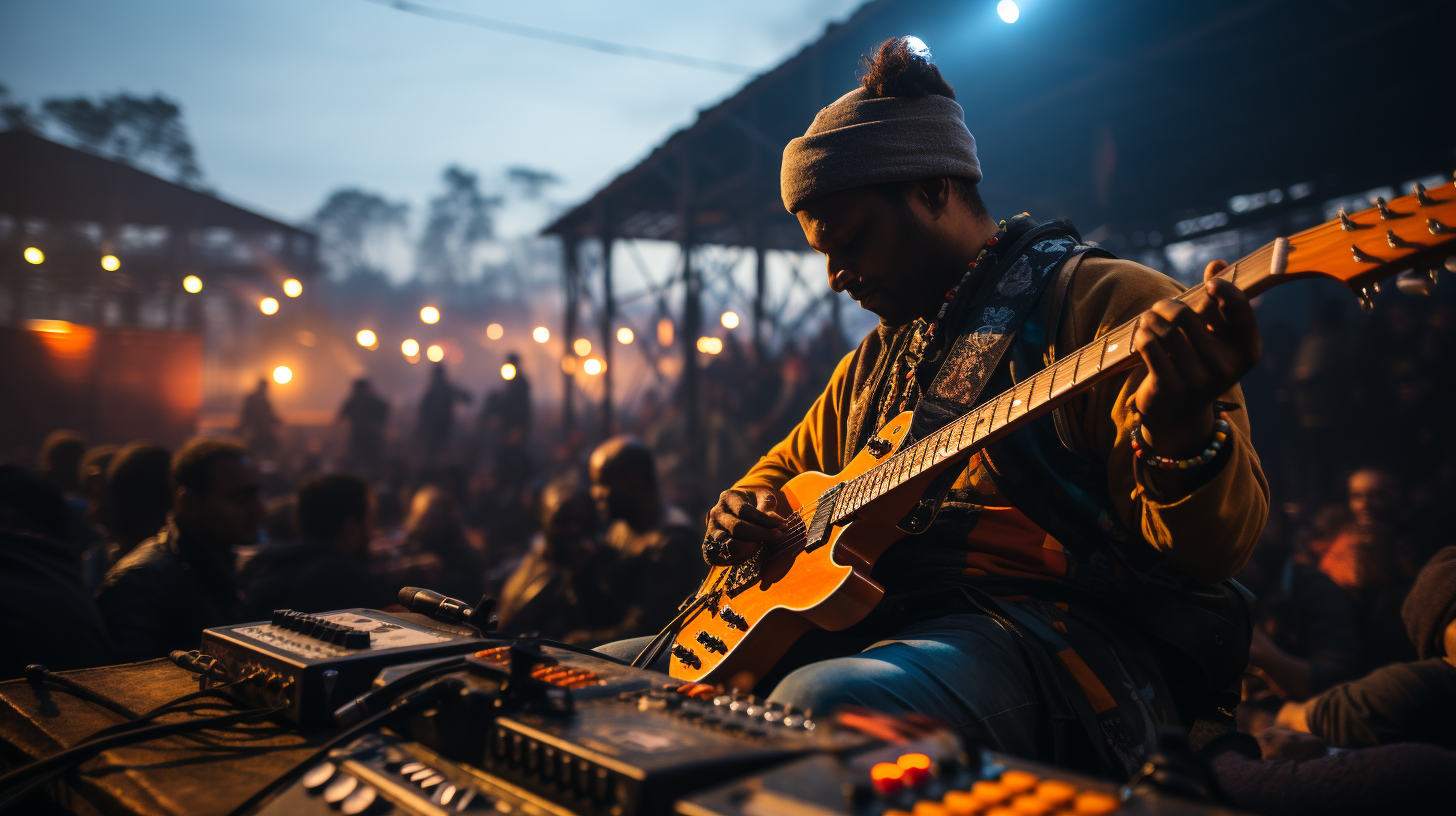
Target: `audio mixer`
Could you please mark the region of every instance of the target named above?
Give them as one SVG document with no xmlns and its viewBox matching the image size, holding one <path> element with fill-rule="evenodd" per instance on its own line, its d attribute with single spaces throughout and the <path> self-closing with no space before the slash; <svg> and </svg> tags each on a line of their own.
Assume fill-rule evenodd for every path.
<svg viewBox="0 0 1456 816">
<path fill-rule="evenodd" d="M 275 610 L 271 620 L 207 629 L 202 634 L 201 652 L 217 659 L 211 680 L 204 676 L 204 686 L 222 679 L 250 678 L 228 690 L 248 705 L 268 707 L 287 704 L 283 716 L 296 724 L 308 726 L 327 722 L 340 704 L 367 690 L 383 667 L 409 660 L 419 660 L 477 650 L 482 639 L 468 635 L 464 630 L 407 613 L 395 615 L 367 609 L 348 609 L 315 615 L 286 610 Z"/>
</svg>

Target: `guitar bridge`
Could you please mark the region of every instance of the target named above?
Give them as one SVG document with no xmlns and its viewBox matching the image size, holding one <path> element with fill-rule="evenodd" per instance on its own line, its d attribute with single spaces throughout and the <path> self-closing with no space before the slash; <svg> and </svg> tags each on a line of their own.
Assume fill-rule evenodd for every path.
<svg viewBox="0 0 1456 816">
<path fill-rule="evenodd" d="M 805 551 L 811 551 L 824 543 L 831 524 L 837 497 L 839 493 L 843 488 L 844 482 L 840 482 L 822 493 L 816 503 L 815 513 L 806 535 L 806 542 Z"/>
</svg>

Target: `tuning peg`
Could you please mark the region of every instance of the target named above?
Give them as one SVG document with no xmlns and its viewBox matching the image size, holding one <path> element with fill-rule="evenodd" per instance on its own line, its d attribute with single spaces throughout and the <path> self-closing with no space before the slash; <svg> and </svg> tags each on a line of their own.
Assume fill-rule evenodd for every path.
<svg viewBox="0 0 1456 816">
<path fill-rule="evenodd" d="M 1368 288 L 1362 288 L 1358 296 L 1359 303 L 1363 313 L 1368 315 L 1372 313 L 1374 309 L 1374 293 Z"/>
<path fill-rule="evenodd" d="M 1427 194 L 1425 186 L 1417 182 L 1414 185 L 1418 202 L 1420 207 L 1430 206 L 1435 203 Z"/>
<path fill-rule="evenodd" d="M 1349 218 L 1343 208 L 1338 212 L 1342 230 L 1349 232 L 1352 232 L 1358 229 L 1358 225 Z"/>
<path fill-rule="evenodd" d="M 1456 273 L 1456 255 L 1446 258 L 1443 265 L 1448 272 Z"/>
<path fill-rule="evenodd" d="M 1434 276 L 1429 273 L 1423 273 L 1415 269 L 1408 269 L 1396 275 L 1396 284 L 1398 289 L 1402 294 L 1428 296 L 1434 293 Z"/>
<path fill-rule="evenodd" d="M 1358 262 L 1365 263 L 1378 263 L 1380 259 L 1363 251 L 1357 246 L 1352 244 L 1350 248 L 1354 259 Z"/>
<path fill-rule="evenodd" d="M 1373 202 L 1379 211 L 1382 220 L 1390 220 L 1399 216 L 1398 215 L 1388 208 L 1386 200 L 1382 197 L 1377 197 L 1373 198 Z"/>
<path fill-rule="evenodd" d="M 1429 232 L 1434 235 L 1448 234 L 1456 231 L 1456 229 L 1446 225 L 1434 218 L 1427 218 L 1427 224 Z"/>
</svg>

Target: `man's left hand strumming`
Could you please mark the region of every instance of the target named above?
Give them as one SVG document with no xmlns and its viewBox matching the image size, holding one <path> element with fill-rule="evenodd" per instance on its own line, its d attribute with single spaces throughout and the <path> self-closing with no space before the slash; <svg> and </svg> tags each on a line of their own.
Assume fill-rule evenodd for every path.
<svg viewBox="0 0 1456 816">
<path fill-rule="evenodd" d="M 1246 295 L 1233 284 L 1215 276 L 1228 265 L 1220 260 L 1209 263 L 1204 273 L 1206 297 L 1193 306 L 1171 298 L 1158 301 L 1142 318 L 1133 341 L 1149 372 L 1136 391 L 1134 403 L 1141 420 L 1141 440 L 1155 455 L 1179 461 L 1200 455 L 1215 435 L 1216 415 L 1214 403 L 1258 363 L 1262 351 L 1258 325 Z"/>
</svg>

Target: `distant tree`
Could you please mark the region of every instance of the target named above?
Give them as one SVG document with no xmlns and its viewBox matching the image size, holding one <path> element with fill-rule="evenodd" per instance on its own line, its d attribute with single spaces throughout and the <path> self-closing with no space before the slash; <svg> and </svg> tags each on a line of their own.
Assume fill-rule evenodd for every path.
<svg viewBox="0 0 1456 816">
<path fill-rule="evenodd" d="M 123 92 L 95 100 L 82 96 L 46 99 L 42 106 L 48 120 L 58 128 L 66 139 L 80 148 L 172 179 L 182 184 L 197 188 L 202 187 L 203 177 L 178 104 L 160 95 L 144 98 Z"/>
<path fill-rule="evenodd" d="M 522 166 L 513 166 L 506 169 L 507 180 L 519 189 L 522 196 L 529 200 L 536 200 L 540 198 L 547 187 L 561 183 L 561 178 L 551 171 L 538 169 Z"/>
<path fill-rule="evenodd" d="M 41 121 L 24 101 L 14 100 L 8 87 L 0 83 L 0 122 L 3 122 L 4 130 L 14 130 L 35 133 L 39 133 L 41 129 Z"/>
<path fill-rule="evenodd" d="M 470 277 L 474 251 L 480 243 L 494 236 L 493 211 L 501 206 L 503 200 L 498 196 L 488 197 L 481 192 L 478 175 L 452 164 L 441 174 L 446 190 L 430 201 L 428 218 L 416 252 L 417 275 L 424 281 L 435 283 L 461 283 Z"/>
<path fill-rule="evenodd" d="M 394 203 L 377 194 L 355 188 L 342 188 L 332 192 L 312 217 L 312 224 L 319 235 L 321 261 L 336 278 L 354 277 L 370 271 L 379 272 L 379 265 L 370 259 L 378 259 L 384 243 L 388 240 L 391 232 L 405 229 L 408 207 L 406 203 Z"/>
</svg>

